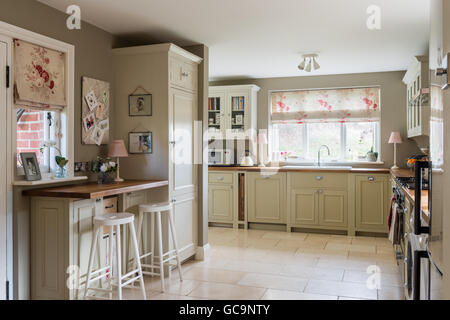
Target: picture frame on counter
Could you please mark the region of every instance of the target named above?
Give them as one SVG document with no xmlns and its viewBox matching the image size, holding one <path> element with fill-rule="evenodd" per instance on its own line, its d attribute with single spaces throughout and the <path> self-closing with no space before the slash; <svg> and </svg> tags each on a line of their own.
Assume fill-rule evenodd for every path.
<svg viewBox="0 0 450 320">
<path fill-rule="evenodd" d="M 152 147 L 152 132 L 129 132 L 129 141 L 128 146 L 130 155 L 131 154 L 151 154 L 153 150 Z"/>
<path fill-rule="evenodd" d="M 32 152 L 23 152 L 19 154 L 21 155 L 20 156 L 23 167 L 25 175 L 25 179 L 28 181 L 34 181 L 41 180 L 41 175 L 38 161 L 36 155 L 36 153 Z"/>
</svg>

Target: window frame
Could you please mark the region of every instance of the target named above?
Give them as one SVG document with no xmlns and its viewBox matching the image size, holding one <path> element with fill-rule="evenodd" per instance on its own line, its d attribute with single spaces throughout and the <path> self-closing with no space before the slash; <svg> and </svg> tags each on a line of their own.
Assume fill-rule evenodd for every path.
<svg viewBox="0 0 450 320">
<path fill-rule="evenodd" d="M 63 52 L 65 53 L 65 71 L 66 99 L 67 105 L 60 113 L 61 151 L 62 155 L 66 157 L 69 161 L 67 165 L 67 178 L 70 179 L 74 178 L 74 116 L 75 64 L 75 46 L 40 34 L 0 21 L 0 34 L 8 46 L 8 63 L 10 67 L 10 78 L 12 85 L 14 78 L 13 39 L 17 39 L 29 42 L 51 49 Z M 7 165 L 9 174 L 8 181 L 13 184 L 19 184 L 24 180 L 23 169 L 21 175 L 16 166 L 17 158 L 16 152 L 17 148 L 17 121 L 14 101 L 12 89 L 13 85 L 8 89 L 7 100 L 7 108 L 9 128 L 8 129 L 10 135 L 8 139 L 9 146 L 7 151 L 9 160 Z M 42 174 L 42 182 L 51 181 L 50 177 Z"/>
<path fill-rule="evenodd" d="M 379 153 L 377 162 L 363 161 L 349 161 L 345 160 L 346 140 L 346 135 L 347 135 L 345 123 L 341 123 L 341 157 L 338 161 L 326 162 L 321 163 L 324 164 L 336 165 L 341 164 L 349 165 L 354 164 L 375 164 L 373 165 L 384 164 L 381 146 L 381 120 L 372 122 L 375 123 L 375 138 L 374 151 Z M 377 84 L 372 86 L 337 87 L 327 88 L 312 88 L 292 89 L 284 90 L 280 89 L 274 90 L 268 90 L 267 103 L 268 101 L 268 150 L 269 158 L 272 159 L 272 156 L 276 142 L 274 141 L 275 137 L 271 114 L 272 106 L 272 94 L 276 92 L 285 91 L 310 90 L 327 90 L 372 87 L 379 87 Z M 301 160 L 297 158 L 291 159 L 287 161 L 290 164 L 312 165 L 317 163 L 317 159 L 311 159 Z M 304 128 L 303 135 L 303 140 L 305 151 L 307 154 L 308 146 L 307 121 L 302 124 Z M 380 108 L 381 106 L 381 96 L 380 98 Z M 359 121 L 363 123 L 368 121 Z M 282 158 L 279 160 L 285 162 Z M 381 94 L 381 87 L 380 89 L 380 96 Z"/>
</svg>

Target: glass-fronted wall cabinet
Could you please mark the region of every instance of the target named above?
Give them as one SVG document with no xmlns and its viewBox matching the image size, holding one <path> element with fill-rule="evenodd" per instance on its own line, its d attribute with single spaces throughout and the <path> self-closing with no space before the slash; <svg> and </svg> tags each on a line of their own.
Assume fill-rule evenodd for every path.
<svg viewBox="0 0 450 320">
<path fill-rule="evenodd" d="M 408 138 L 412 138 L 420 136 L 429 136 L 430 105 L 429 70 L 428 64 L 429 64 L 428 56 L 416 56 L 411 63 L 402 81 L 407 85 L 407 126 Z"/>
<path fill-rule="evenodd" d="M 209 88 L 208 115 L 208 128 L 209 140 L 218 139 L 240 139 L 251 138 L 251 131 L 257 129 L 257 92 L 261 89 L 255 85 L 234 85 L 232 86 L 213 86 Z"/>
</svg>

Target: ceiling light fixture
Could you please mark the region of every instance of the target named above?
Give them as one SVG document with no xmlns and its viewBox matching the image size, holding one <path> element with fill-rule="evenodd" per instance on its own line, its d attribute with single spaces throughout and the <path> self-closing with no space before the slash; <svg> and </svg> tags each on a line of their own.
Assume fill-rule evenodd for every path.
<svg viewBox="0 0 450 320">
<path fill-rule="evenodd" d="M 316 70 L 320 69 L 320 66 L 316 59 L 318 58 L 318 54 L 314 54 L 304 54 L 302 55 L 303 61 L 299 64 L 298 69 L 302 71 L 311 72 L 313 67 L 315 71 Z"/>
</svg>

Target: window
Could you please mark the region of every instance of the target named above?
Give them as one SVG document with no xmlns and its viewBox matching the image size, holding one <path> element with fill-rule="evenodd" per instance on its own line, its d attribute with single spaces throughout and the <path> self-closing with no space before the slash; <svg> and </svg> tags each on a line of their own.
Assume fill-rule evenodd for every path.
<svg viewBox="0 0 450 320">
<path fill-rule="evenodd" d="M 282 92 L 272 92 L 271 130 L 272 140 L 271 150 L 276 154 L 288 155 L 289 160 L 301 162 L 312 162 L 317 161 L 317 154 L 320 146 L 327 145 L 330 150 L 330 156 L 322 154 L 324 161 L 331 162 L 351 162 L 366 161 L 366 156 L 369 151 L 379 152 L 379 127 L 380 119 L 379 96 L 379 88 L 357 88 L 353 89 L 309 90 Z"/>
<path fill-rule="evenodd" d="M 54 169 L 54 163 L 49 159 L 53 159 L 55 155 L 58 155 L 58 151 L 54 148 L 44 148 L 41 153 L 41 148 L 45 142 L 49 142 L 51 141 L 55 143 L 56 148 L 60 149 L 61 144 L 59 131 L 60 113 L 56 111 L 41 111 L 20 109 L 16 109 L 17 119 L 17 129 L 16 136 L 17 140 L 16 144 L 17 162 L 17 167 L 21 173 L 22 167 L 20 156 L 20 152 L 31 152 L 35 153 L 39 164 L 41 172 L 46 172 Z"/>
</svg>

